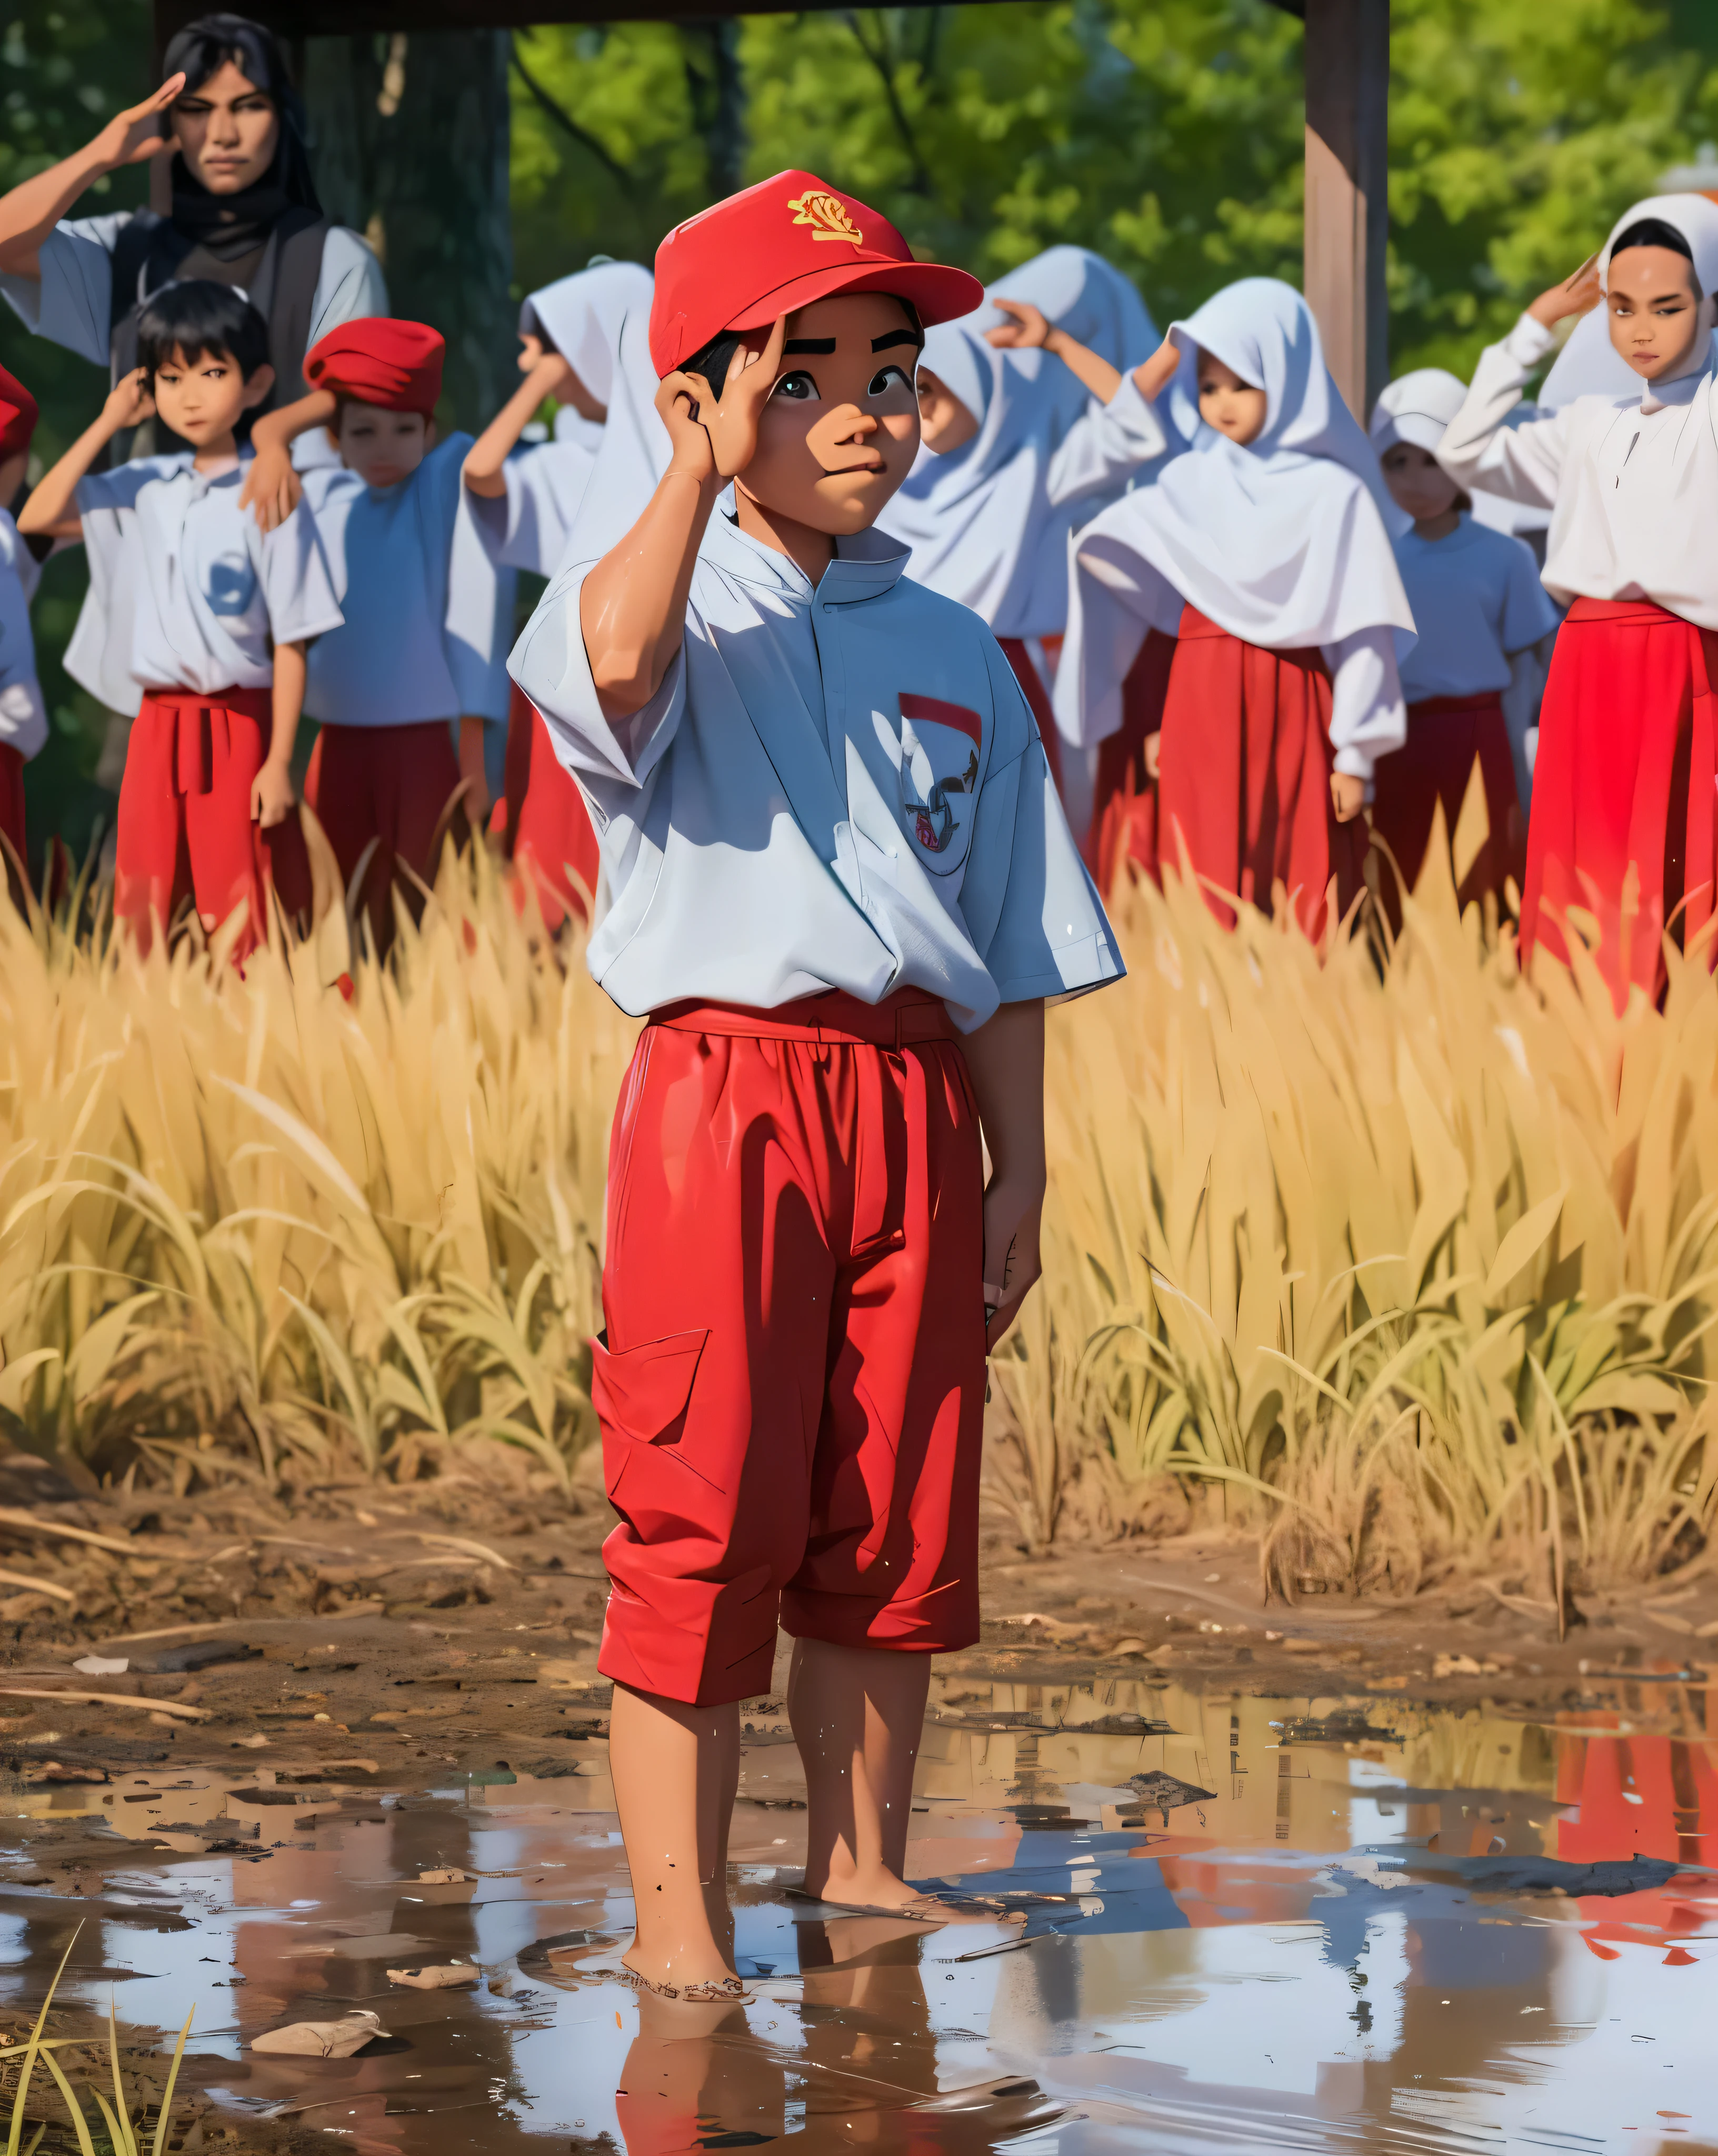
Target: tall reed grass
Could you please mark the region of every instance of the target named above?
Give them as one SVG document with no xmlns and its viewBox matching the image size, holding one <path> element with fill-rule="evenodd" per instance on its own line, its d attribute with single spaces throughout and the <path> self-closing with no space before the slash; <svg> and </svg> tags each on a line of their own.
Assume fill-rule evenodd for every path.
<svg viewBox="0 0 1718 2156">
<path fill-rule="evenodd" d="M 1674 952 L 1664 1000 L 1616 1013 L 1595 968 L 1522 981 L 1507 937 L 1457 909 L 1446 859 L 1409 901 L 1394 955 L 1334 936 L 1324 950 L 1254 913 L 1225 932 L 1190 890 L 1137 888 L 1117 906 L 1130 978 L 1053 1016 L 1045 1281 L 993 1364 L 988 1490 L 1027 1542 L 1134 1530 L 1167 1486 L 1204 1490 L 1260 1537 L 1268 1582 L 1408 1591 L 1459 1566 L 1559 1609 L 1571 1580 L 1652 1578 L 1701 1560 L 1718 1501 L 1707 1343 L 1718 1306 L 1718 988 Z M 538 1471 L 565 1481 L 595 1430 L 587 1393 L 609 1113 L 636 1030 L 589 981 L 576 939 L 552 942 L 489 863 L 450 855 L 417 924 L 403 912 L 392 959 L 354 953 L 337 906 L 308 945 L 259 951 L 238 973 L 189 941 L 142 958 L 106 931 L 0 911 L 0 1424 L 109 1469 L 141 1457 L 184 1485 L 210 1443 L 269 1479 L 341 1462 L 408 1477 L 480 1437 L 522 1447 Z"/>
<path fill-rule="evenodd" d="M 1052 1169 L 1043 1293 L 993 1367 L 1003 1426 L 992 1448 L 992 1485 L 1032 1543 L 1075 1525 L 1125 1527 L 1165 1473 L 1220 1490 L 1233 1516 L 1260 1529 L 1267 1584 L 1411 1589 L 1459 1565 L 1561 1610 L 1570 1581 L 1651 1578 L 1701 1560 L 1718 1497 L 1707 1342 L 1718 1307 L 1718 992 L 1700 962 L 1674 953 L 1662 1009 L 1637 995 L 1620 1017 L 1589 958 L 1522 980 L 1508 935 L 1458 911 L 1445 854 L 1408 901 L 1402 938 L 1389 958 L 1363 937 L 1314 946 L 1256 912 L 1223 932 L 1191 887 L 1139 886 L 1117 904 L 1130 981 L 1066 1009 L 1052 1025 L 1048 1087 Z"/>
</svg>

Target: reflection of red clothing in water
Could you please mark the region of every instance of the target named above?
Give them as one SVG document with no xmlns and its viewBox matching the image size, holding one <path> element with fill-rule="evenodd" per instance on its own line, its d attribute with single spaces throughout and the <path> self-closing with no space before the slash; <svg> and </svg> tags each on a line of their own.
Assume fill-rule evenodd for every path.
<svg viewBox="0 0 1718 2156">
<path fill-rule="evenodd" d="M 1562 1861 L 1585 1864 L 1644 1856 L 1693 1865 L 1710 1863 L 1707 1839 L 1718 1825 L 1718 1745 L 1649 1736 L 1565 1738 L 1559 1745 L 1557 1801 L 1579 1806 L 1578 1816 L 1558 1821 L 1556 1855 Z M 1671 1886 L 1621 1896 L 1580 1897 L 1583 1939 L 1600 1959 L 1616 1959 L 1622 1943 L 1667 1946 L 1666 1964 L 1680 1966 L 1693 1960 L 1675 1941 L 1700 1930 L 1705 1918 Z"/>
<path fill-rule="evenodd" d="M 1160 881 L 1158 783 L 1146 773 L 1146 740 L 1160 732 L 1177 640 L 1156 630 L 1149 630 L 1121 688 L 1122 726 L 1099 746 L 1092 816 L 1084 853 L 1101 894 L 1108 899 L 1126 861 L 1156 882 Z"/>
</svg>

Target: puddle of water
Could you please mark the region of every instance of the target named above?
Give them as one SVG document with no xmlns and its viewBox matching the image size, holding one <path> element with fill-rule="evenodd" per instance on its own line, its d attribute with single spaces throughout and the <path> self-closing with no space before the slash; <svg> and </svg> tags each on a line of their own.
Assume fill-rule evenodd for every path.
<svg viewBox="0 0 1718 2156">
<path fill-rule="evenodd" d="M 1357 1697 L 1274 1699 L 1130 1681 L 1061 1686 L 939 1676 L 921 1756 L 910 1856 L 914 1876 L 1003 1897 L 1017 1914 L 935 1930 L 818 1913 L 783 1895 L 803 1856 L 803 1782 L 777 1702 L 750 1707 L 731 1874 L 737 1963 L 756 1991 L 743 2008 L 673 2009 L 637 1999 L 606 1970 L 630 1931 L 630 1899 L 606 1767 L 599 1691 L 571 1774 L 379 1789 L 365 1763 L 117 1776 L 110 1784 L 36 1782 L 0 1799 L 0 1964 L 14 2026 L 28 2019 L 76 1919 L 84 1922 L 61 1994 L 105 2014 L 111 1991 L 129 2029 L 177 2025 L 192 2005 L 196 2080 L 234 2112 L 286 2119 L 382 2156 L 457 2156 L 548 2138 L 565 2152 L 764 2147 L 796 2135 L 807 2152 L 859 2145 L 941 2156 L 1007 2147 L 1092 2156 L 1136 2150 L 1630 2150 L 1718 2148 L 1718 1743 L 1708 1738 L 1705 1688 L 1638 1671 L 1556 1723 Z M 292 2020 L 331 2020 L 360 2006 L 378 2012 L 391 2039 L 344 2061 L 256 2055 L 249 2040 Z M 388 1968 L 459 1959 L 481 1966 L 475 1988 L 427 1994 L 390 1984 Z"/>
</svg>

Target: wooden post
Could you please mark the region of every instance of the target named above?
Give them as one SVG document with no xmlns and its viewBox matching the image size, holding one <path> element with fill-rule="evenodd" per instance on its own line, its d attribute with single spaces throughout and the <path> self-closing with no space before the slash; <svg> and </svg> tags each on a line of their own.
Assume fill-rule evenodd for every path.
<svg viewBox="0 0 1718 2156">
<path fill-rule="evenodd" d="M 1305 0 L 1304 57 L 1305 105 L 1305 292 L 1321 334 L 1330 368 L 1347 403 L 1362 424 L 1387 377 L 1387 326 L 1385 276 L 1387 220 L 1387 174 L 1389 0 Z"/>
</svg>

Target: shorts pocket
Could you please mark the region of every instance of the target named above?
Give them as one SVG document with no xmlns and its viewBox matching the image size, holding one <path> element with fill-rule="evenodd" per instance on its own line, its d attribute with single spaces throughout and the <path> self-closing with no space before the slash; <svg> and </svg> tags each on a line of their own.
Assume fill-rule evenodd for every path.
<svg viewBox="0 0 1718 2156">
<path fill-rule="evenodd" d="M 633 1445 L 659 1449 L 675 1445 L 682 1433 L 700 1360 L 709 1337 L 709 1328 L 699 1328 L 664 1337 L 620 1353 L 608 1347 L 605 1335 L 594 1341 L 591 1396 L 603 1430 L 605 1486 L 612 1500 Z"/>
</svg>

